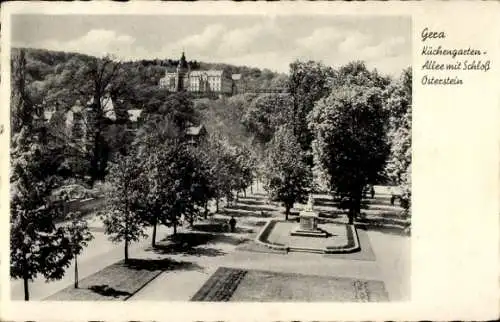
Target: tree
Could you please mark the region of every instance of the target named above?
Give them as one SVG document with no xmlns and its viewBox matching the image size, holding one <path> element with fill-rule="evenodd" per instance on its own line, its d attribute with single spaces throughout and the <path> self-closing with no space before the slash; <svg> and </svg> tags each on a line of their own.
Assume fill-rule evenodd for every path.
<svg viewBox="0 0 500 322">
<path fill-rule="evenodd" d="M 288 88 L 292 98 L 293 114 L 291 119 L 293 124 L 293 132 L 304 151 L 310 150 L 310 146 L 312 139 L 312 134 L 308 128 L 307 123 L 307 115 L 313 109 L 315 102 L 329 93 L 331 86 L 331 81 L 334 75 L 333 69 L 318 62 L 310 61 L 304 62 L 296 61 L 290 64 L 290 76 L 288 82 Z"/>
<path fill-rule="evenodd" d="M 231 169 L 230 156 L 228 151 L 229 143 L 217 133 L 211 133 L 209 139 L 204 143 L 203 147 L 207 153 L 206 159 L 210 169 L 208 170 L 212 177 L 212 185 L 213 193 L 216 203 L 216 212 L 218 212 L 220 199 L 232 193 L 231 184 L 231 176 L 230 178 Z"/>
<path fill-rule="evenodd" d="M 140 211 L 145 220 L 153 226 L 152 247 L 156 246 L 156 232 L 158 223 L 173 227 L 175 233 L 182 213 L 192 222 L 196 216 L 195 204 L 202 202 L 198 200 L 202 195 L 200 188 L 207 185 L 201 176 L 200 163 L 190 147 L 186 133 L 187 126 L 196 120 L 196 113 L 189 97 L 182 93 L 165 96 L 165 102 L 155 101 L 160 96 L 153 96 L 148 106 L 144 124 L 138 131 L 134 145 L 141 163 L 142 170 L 145 176 L 143 201 Z"/>
<path fill-rule="evenodd" d="M 278 127 L 291 120 L 292 103 L 291 98 L 288 94 L 266 94 L 258 97 L 252 101 L 250 105 L 246 110 L 241 121 L 248 131 L 253 134 L 258 142 L 264 144 L 270 141 Z"/>
<path fill-rule="evenodd" d="M 177 138 L 171 138 L 154 146 L 150 146 L 142 151 L 139 158 L 143 159 L 142 168 L 144 179 L 143 195 L 140 212 L 147 222 L 153 226 L 152 246 L 156 247 L 156 229 L 158 224 L 162 224 L 174 227 L 174 235 L 177 231 L 177 225 L 182 214 L 192 214 L 193 210 L 192 195 L 195 191 L 193 184 L 193 178 L 196 174 L 194 162 L 191 157 L 186 144 Z"/>
<path fill-rule="evenodd" d="M 377 87 L 383 89 L 387 87 L 390 83 L 390 78 L 379 74 L 376 69 L 371 71 L 367 69 L 366 64 L 362 61 L 353 61 L 339 68 L 336 74 L 335 80 L 333 85 L 337 87 L 342 86 L 348 86 L 352 85 L 373 87 Z"/>
<path fill-rule="evenodd" d="M 88 244 L 94 237 L 90 232 L 87 222 L 82 218 L 81 213 L 77 212 L 78 213 L 70 213 L 68 217 L 71 220 L 69 225 L 67 225 L 66 229 L 68 236 L 71 252 L 74 258 L 74 265 L 75 263 L 74 274 L 75 279 L 74 282 L 74 287 L 78 289 L 78 264 L 77 257 Z"/>
<path fill-rule="evenodd" d="M 390 122 L 389 139 L 391 147 L 391 152 L 387 163 L 386 170 L 387 176 L 391 183 L 401 186 L 403 204 L 408 212 L 409 211 L 411 198 L 411 127 L 412 103 L 412 78 L 411 69 L 407 68 L 403 72 L 398 82 L 396 82 L 389 88 L 390 94 L 387 104 L 390 115 Z"/>
<path fill-rule="evenodd" d="M 193 174 L 194 181 L 193 188 L 193 199 L 197 205 L 200 205 L 203 209 L 203 213 L 204 219 L 207 219 L 208 213 L 208 204 L 209 200 L 215 197 L 215 188 L 214 184 L 215 178 L 210 162 L 210 154 L 205 149 L 206 145 L 203 144 L 189 147 L 189 151 L 195 165 L 195 170 Z"/>
<path fill-rule="evenodd" d="M 345 200 L 345 205 L 349 210 L 348 217 L 351 224 L 360 210 L 363 188 L 368 184 L 374 184 L 380 179 L 389 151 L 389 147 L 386 140 L 388 117 L 382 98 L 382 93 L 379 88 L 353 85 L 347 86 L 342 85 L 333 89 L 331 94 L 326 98 L 319 101 L 309 116 L 310 129 L 315 133 L 314 148 L 315 158 L 329 174 L 331 191 Z"/>
<path fill-rule="evenodd" d="M 21 130 L 21 132 L 14 135 L 14 141 L 11 148 L 11 181 L 10 252 L 10 273 L 12 278 L 22 278 L 24 282 L 25 301 L 29 301 L 29 289 L 28 282 L 41 274 L 48 280 L 56 280 L 62 278 L 66 269 L 70 264 L 72 255 L 68 239 L 63 228 L 56 228 L 53 220 L 62 214 L 62 208 L 56 201 L 51 198 L 51 193 L 57 183 L 53 176 L 46 177 L 43 169 L 40 165 L 41 156 L 44 152 L 42 147 L 33 141 L 27 131 Z"/>
<path fill-rule="evenodd" d="M 129 257 L 129 244 L 146 236 L 145 231 L 145 222 L 140 215 L 144 186 L 144 178 L 139 161 L 135 155 L 119 156 L 116 161 L 116 164 L 112 166 L 109 177 L 112 187 L 108 197 L 108 208 L 103 217 L 105 232 L 113 242 L 124 242 L 124 259 L 127 264 Z"/>
<path fill-rule="evenodd" d="M 305 157 L 305 153 L 301 149 L 299 144 L 291 129 L 282 126 L 277 132 L 271 143 L 267 160 L 267 178 L 266 189 L 274 200 L 278 200 L 282 202 L 285 207 L 285 219 L 287 220 L 294 203 L 299 201 L 303 201 L 310 191 L 312 176 L 311 171 L 306 162 Z"/>
<path fill-rule="evenodd" d="M 120 64 L 109 57 L 106 57 L 101 60 L 93 58 L 83 76 L 90 80 L 82 89 L 85 96 L 90 96 L 91 98 L 88 114 L 87 125 L 86 149 L 90 160 L 90 184 L 93 184 L 97 180 L 103 180 L 107 173 L 107 169 L 109 154 L 109 146 L 104 136 L 105 127 L 108 123 L 107 119 L 106 108 L 110 103 L 111 99 L 109 92 L 111 88 L 111 84 L 115 77 Z"/>
<path fill-rule="evenodd" d="M 42 274 L 47 280 L 56 280 L 62 277 L 72 258 L 70 246 L 63 227 L 55 227 L 54 219 L 60 216 L 63 210 L 60 204 L 51 195 L 58 182 L 57 178 L 45 170 L 43 160 L 48 159 L 46 145 L 44 145 L 44 132 L 38 121 L 42 110 L 35 106 L 26 79 L 26 64 L 24 50 L 19 55 L 15 57 L 13 63 L 12 108 L 12 120 L 13 124 L 10 155 L 11 161 L 10 186 L 11 190 L 10 215 L 10 274 L 12 278 L 22 278 L 24 282 L 24 300 L 29 301 L 29 281 Z"/>
</svg>

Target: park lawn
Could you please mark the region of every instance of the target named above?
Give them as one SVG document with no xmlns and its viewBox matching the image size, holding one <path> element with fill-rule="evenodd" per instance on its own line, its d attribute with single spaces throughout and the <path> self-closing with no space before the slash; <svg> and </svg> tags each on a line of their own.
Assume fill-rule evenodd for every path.
<svg viewBox="0 0 500 322">
<path fill-rule="evenodd" d="M 388 294 L 382 281 L 362 280 L 358 279 L 308 275 L 291 273 L 284 273 L 256 270 L 248 270 L 220 267 L 199 290 L 193 297 L 191 301 L 254 301 L 258 302 L 277 301 L 312 301 L 345 302 L 379 302 L 388 301 Z"/>
<path fill-rule="evenodd" d="M 46 298 L 45 301 L 115 301 L 126 300 L 142 288 L 170 266 L 169 260 L 152 260 L 130 259 L 128 264 L 120 261 L 105 268 L 83 279 L 79 283 L 79 288 L 77 289 L 72 285 Z"/>
<path fill-rule="evenodd" d="M 231 297 L 231 301 L 308 301 L 349 302 L 356 302 L 387 301 L 388 299 L 382 282 L 378 281 L 362 281 L 354 279 L 342 278 L 335 278 L 320 276 L 312 276 L 299 274 L 267 272 L 263 271 L 251 271 L 246 274 L 244 279 Z"/>
</svg>

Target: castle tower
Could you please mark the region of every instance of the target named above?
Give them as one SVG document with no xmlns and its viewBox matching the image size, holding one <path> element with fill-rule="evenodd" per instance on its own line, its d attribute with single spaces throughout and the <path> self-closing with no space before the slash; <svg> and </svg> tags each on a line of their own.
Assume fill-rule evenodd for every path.
<svg viewBox="0 0 500 322">
<path fill-rule="evenodd" d="M 185 53 L 183 51 L 177 67 L 176 76 L 176 91 L 178 92 L 184 90 L 184 80 L 186 75 L 189 71 L 189 67 L 185 57 Z"/>
</svg>

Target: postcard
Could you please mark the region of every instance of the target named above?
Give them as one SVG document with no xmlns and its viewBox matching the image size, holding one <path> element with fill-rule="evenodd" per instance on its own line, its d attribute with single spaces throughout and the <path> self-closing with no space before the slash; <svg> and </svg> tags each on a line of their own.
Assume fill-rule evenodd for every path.
<svg viewBox="0 0 500 322">
<path fill-rule="evenodd" d="M 500 5 L 493 2 L 220 2 L 47 3 L 21 2 L 2 4 L 1 67 L 1 190 L 1 318 L 7 321 L 122 321 L 451 320 L 495 319 L 499 313 L 499 192 Z"/>
</svg>

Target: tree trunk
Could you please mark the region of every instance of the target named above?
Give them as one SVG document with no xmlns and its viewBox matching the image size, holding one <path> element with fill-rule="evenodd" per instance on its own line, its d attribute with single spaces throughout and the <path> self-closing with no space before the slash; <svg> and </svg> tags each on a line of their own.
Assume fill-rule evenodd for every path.
<svg viewBox="0 0 500 322">
<path fill-rule="evenodd" d="M 173 235 L 175 235 L 177 234 L 177 223 L 174 219 L 173 226 L 173 230 L 174 228 Z"/>
<path fill-rule="evenodd" d="M 250 185 L 250 190 L 253 195 L 253 185 L 254 184 Z"/>
<path fill-rule="evenodd" d="M 79 287 L 78 282 L 79 281 L 78 278 L 78 268 L 77 255 L 75 255 L 75 268 L 74 272 L 75 276 L 74 288 L 78 288 Z"/>
<path fill-rule="evenodd" d="M 128 263 L 129 256 L 128 251 L 128 240 L 126 237 L 125 241 L 125 245 L 124 250 L 125 259 L 124 262 L 127 263 Z"/>
<path fill-rule="evenodd" d="M 220 212 L 219 211 L 219 199 L 220 198 L 216 197 L 216 213 Z"/>
<path fill-rule="evenodd" d="M 290 206 L 286 205 L 285 208 L 285 220 L 288 221 L 288 217 L 290 212 Z"/>
<path fill-rule="evenodd" d="M 204 206 L 204 219 L 207 219 L 208 213 L 208 201 L 205 201 Z"/>
<path fill-rule="evenodd" d="M 29 280 L 27 276 L 24 276 L 23 281 L 24 279 L 24 299 L 25 301 L 29 301 L 29 283 L 28 285 Z"/>
<path fill-rule="evenodd" d="M 154 216 L 153 221 L 153 225 L 152 242 L 152 247 L 155 248 L 156 246 L 156 242 L 157 226 L 157 218 L 158 217 Z"/>
<path fill-rule="evenodd" d="M 245 199 L 247 197 L 246 193 L 246 189 L 243 190 L 244 194 Z"/>
</svg>

